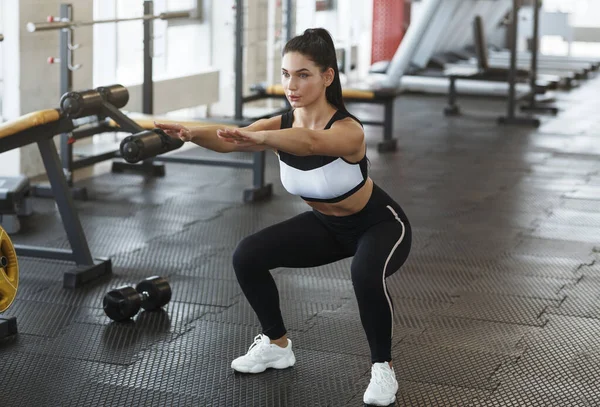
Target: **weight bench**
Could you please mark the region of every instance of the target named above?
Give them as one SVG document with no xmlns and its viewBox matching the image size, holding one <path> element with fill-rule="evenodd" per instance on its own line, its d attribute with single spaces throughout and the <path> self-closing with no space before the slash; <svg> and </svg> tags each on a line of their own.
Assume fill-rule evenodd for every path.
<svg viewBox="0 0 600 407">
<path fill-rule="evenodd" d="M 395 151 L 397 147 L 397 139 L 392 138 L 393 130 L 394 102 L 400 91 L 393 89 L 368 90 L 358 89 L 343 89 L 342 94 L 345 103 L 362 103 L 379 104 L 384 106 L 384 117 L 383 121 L 361 121 L 366 125 L 383 126 L 383 141 L 378 144 L 378 151 L 382 153 L 386 152 Z M 287 99 L 282 85 L 272 85 L 256 84 L 250 89 L 256 94 L 242 98 L 244 103 L 269 98 Z M 287 108 L 280 112 L 289 110 Z"/>
<path fill-rule="evenodd" d="M 471 66 L 462 66 L 454 65 L 444 70 L 444 76 L 448 78 L 449 80 L 448 105 L 444 109 L 444 116 L 455 116 L 460 115 L 460 108 L 456 101 L 457 99 L 456 80 L 488 80 L 487 76 L 480 71 L 477 67 Z M 541 94 L 546 93 L 541 89 L 536 89 L 536 94 Z"/>
<path fill-rule="evenodd" d="M 16 177 L 0 177 L 0 225 L 8 234 L 15 234 L 19 232 L 20 228 L 19 216 L 27 216 L 31 215 L 32 211 L 30 191 L 31 190 L 29 180 L 26 176 L 21 175 Z"/>
<path fill-rule="evenodd" d="M 71 250 L 21 245 L 13 246 L 18 256 L 54 259 L 74 262 L 77 267 L 64 273 L 63 284 L 64 288 L 76 288 L 100 277 L 112 273 L 112 264 L 110 259 L 94 259 L 91 254 L 86 237 L 64 174 L 60 163 L 60 159 L 52 137 L 56 135 L 70 132 L 76 128 L 73 119 L 100 109 L 107 99 L 122 104 L 121 87 L 117 86 L 110 88 L 104 88 L 100 91 L 90 92 L 83 97 L 78 93 L 76 99 L 63 103 L 61 99 L 62 110 L 56 109 L 43 110 L 30 113 L 13 120 L 0 124 L 0 153 L 31 144 L 37 143 L 70 246 Z M 117 108 L 110 106 L 108 110 Z"/>
<path fill-rule="evenodd" d="M 473 22 L 473 35 L 475 51 L 477 58 L 477 64 L 480 69 L 488 75 L 492 77 L 499 77 L 503 80 L 507 78 L 509 69 L 508 67 L 493 66 L 490 62 L 487 40 L 485 34 L 484 24 L 481 16 L 476 16 Z M 551 90 L 556 90 L 561 84 L 568 89 L 572 89 L 576 77 L 574 73 L 570 72 L 564 72 L 560 75 L 552 74 L 540 74 L 536 71 L 536 83 L 539 88 L 546 87 Z M 517 68 L 515 72 L 518 79 L 522 81 L 529 81 L 532 73 L 530 69 L 521 69 Z"/>
<path fill-rule="evenodd" d="M 474 50 L 476 57 L 476 64 L 482 75 L 486 76 L 493 81 L 507 81 L 509 68 L 501 66 L 494 66 L 490 62 L 488 47 L 483 20 L 480 16 L 476 16 L 473 21 L 473 34 Z M 536 91 L 542 92 L 544 90 L 556 90 L 561 86 L 570 89 L 573 87 L 577 78 L 574 73 L 565 71 L 561 75 L 544 73 L 544 74 L 536 73 Z M 517 68 L 515 72 L 517 79 L 523 82 L 530 81 L 532 73 L 530 69 L 521 69 Z M 448 68 L 455 66 L 451 65 Z"/>
<path fill-rule="evenodd" d="M 476 15 L 473 22 L 473 29 L 474 47 L 477 58 L 477 64 L 445 64 L 443 73 L 449 80 L 448 106 L 443 110 L 446 116 L 460 115 L 460 110 L 456 103 L 457 96 L 456 85 L 456 80 L 475 80 L 508 81 L 508 69 L 491 66 L 489 62 L 487 43 L 482 18 Z M 565 80 L 565 86 L 570 88 L 574 79 L 566 73 L 563 79 L 556 75 L 536 75 L 535 88 L 530 90 L 536 94 L 543 94 L 548 89 L 556 89 L 561 80 Z M 517 69 L 515 73 L 518 79 L 522 81 L 529 79 L 531 72 L 528 70 Z"/>
</svg>

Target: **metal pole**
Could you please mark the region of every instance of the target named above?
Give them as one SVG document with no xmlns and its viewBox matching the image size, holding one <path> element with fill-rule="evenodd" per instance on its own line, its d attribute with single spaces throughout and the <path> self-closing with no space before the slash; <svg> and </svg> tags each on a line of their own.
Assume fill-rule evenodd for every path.
<svg viewBox="0 0 600 407">
<path fill-rule="evenodd" d="M 533 0 L 534 13 L 533 30 L 531 52 L 530 84 L 532 92 L 531 93 L 531 106 L 535 105 L 535 91 L 537 80 L 538 51 L 539 31 L 539 8 L 540 4 L 539 0 Z"/>
<path fill-rule="evenodd" d="M 516 117 L 515 113 L 516 97 L 516 84 L 517 68 L 516 64 L 517 60 L 517 45 L 518 23 L 518 14 L 521 0 L 513 0 L 513 6 L 511 27 L 510 50 L 511 53 L 509 75 L 508 73 L 509 90 L 507 108 L 507 116 L 498 118 L 498 123 L 506 125 L 529 125 L 537 127 L 541 124 L 540 120 L 536 118 L 524 117 Z M 535 88 L 530 90 L 535 93 Z"/>
<path fill-rule="evenodd" d="M 253 161 L 253 185 L 256 189 L 264 187 L 265 183 L 265 171 L 266 159 L 265 155 L 263 150 L 263 152 L 256 152 L 252 154 L 254 154 Z"/>
<path fill-rule="evenodd" d="M 235 111 L 234 116 L 236 120 L 241 120 L 243 117 L 243 59 L 244 55 L 243 51 L 244 43 L 243 45 L 244 27 L 243 0 L 236 0 L 236 10 L 235 53 Z"/>
<path fill-rule="evenodd" d="M 286 3 L 285 22 L 286 26 L 285 33 L 285 43 L 287 43 L 293 36 L 293 17 L 292 19 L 293 13 L 293 0 L 287 0 Z"/>
<path fill-rule="evenodd" d="M 551 105 L 539 105 L 536 95 L 538 64 L 539 42 L 539 24 L 541 1 L 539 0 L 534 0 L 533 3 L 534 10 L 533 19 L 533 27 L 531 51 L 530 82 L 531 92 L 529 96 L 529 104 L 521 107 L 521 111 L 527 111 L 556 114 L 558 113 L 558 107 Z"/>
<path fill-rule="evenodd" d="M 143 76 L 142 99 L 142 113 L 149 114 L 153 114 L 153 62 L 152 58 L 153 52 L 153 20 L 144 20 L 143 24 L 144 26 L 143 30 L 144 34 L 143 42 L 144 46 L 143 53 Z M 144 0 L 144 14 L 153 14 L 153 0 Z"/>
<path fill-rule="evenodd" d="M 60 89 L 59 91 L 61 96 L 68 92 L 72 91 L 73 83 L 72 72 L 69 66 L 69 46 L 72 42 L 73 31 L 69 28 L 64 28 L 60 34 Z M 65 133 L 60 135 L 60 152 L 62 167 L 69 187 L 73 187 L 73 179 L 71 171 L 73 159 L 72 144 L 69 143 L 69 135 Z M 73 13 L 73 9 L 71 4 L 60 4 L 60 17 L 66 19 L 72 19 Z"/>
<path fill-rule="evenodd" d="M 158 15 L 144 15 L 140 17 L 122 18 L 100 20 L 78 21 L 73 21 L 61 18 L 61 21 L 47 22 L 40 22 L 36 23 L 32 22 L 28 22 L 26 26 L 28 31 L 31 32 L 53 30 L 68 28 L 73 28 L 98 24 L 107 23 L 115 23 L 128 21 L 151 20 L 159 19 L 164 20 L 184 18 L 190 18 L 192 14 L 188 11 L 181 11 L 179 12 L 165 12 Z"/>
<path fill-rule="evenodd" d="M 73 259 L 79 265 L 94 265 L 93 260 L 86 237 L 76 210 L 70 190 L 60 169 L 56 148 L 52 139 L 44 139 L 37 142 L 41 156 L 44 163 L 51 186 L 54 193 L 59 212 L 62 219 L 66 234 L 73 252 Z"/>
<path fill-rule="evenodd" d="M 519 0 L 513 0 L 512 20 L 510 28 L 510 67 L 508 75 L 508 80 L 509 84 L 507 116 L 509 120 L 515 118 L 515 100 L 516 94 L 515 90 L 516 74 L 517 39 L 518 31 L 518 14 L 520 6 L 519 4 Z"/>
</svg>

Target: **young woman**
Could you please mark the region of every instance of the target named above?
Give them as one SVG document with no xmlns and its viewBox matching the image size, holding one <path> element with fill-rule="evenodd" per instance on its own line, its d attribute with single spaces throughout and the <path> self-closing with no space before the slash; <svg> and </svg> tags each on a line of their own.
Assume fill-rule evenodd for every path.
<svg viewBox="0 0 600 407">
<path fill-rule="evenodd" d="M 364 394 L 364 402 L 373 405 L 388 405 L 394 402 L 398 386 L 391 360 L 391 342 L 393 331 L 393 305 L 384 280 L 399 269 L 408 257 L 411 245 L 411 226 L 401 207 L 373 182 L 368 173 L 365 139 L 362 124 L 345 109 L 333 40 L 325 29 L 309 29 L 288 42 L 283 50 L 282 71 L 282 85 L 293 109 L 283 115 L 258 121 L 247 127 L 239 129 L 221 129 L 216 126 L 189 128 L 176 124 L 155 124 L 168 134 L 218 152 L 273 150 L 279 156 L 281 181 L 286 190 L 301 197 L 312 209 L 290 219 L 266 228 L 242 240 L 233 254 L 233 266 L 242 290 L 261 323 L 263 333 L 258 335 L 246 354 L 232 361 L 232 368 L 238 372 L 259 373 L 268 368 L 284 369 L 296 364 L 291 342 L 287 336 L 279 305 L 278 291 L 270 270 L 280 267 L 297 268 L 319 266 L 353 256 L 350 272 L 362 322 L 370 348 L 372 365 L 370 383 Z"/>
</svg>

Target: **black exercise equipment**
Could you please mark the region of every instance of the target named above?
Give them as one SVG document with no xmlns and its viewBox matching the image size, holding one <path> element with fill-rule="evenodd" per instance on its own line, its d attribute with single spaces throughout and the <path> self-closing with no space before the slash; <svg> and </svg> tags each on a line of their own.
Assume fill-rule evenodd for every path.
<svg viewBox="0 0 600 407">
<path fill-rule="evenodd" d="M 538 63 L 539 37 L 539 12 L 542 5 L 540 0 L 533 0 L 534 17 L 533 20 L 533 34 L 531 50 L 531 62 L 530 85 L 534 86 L 537 77 Z M 535 93 L 531 92 L 528 99 L 528 104 L 521 106 L 521 111 L 548 113 L 555 115 L 559 112 L 558 107 L 551 105 L 539 105 Z"/>
<path fill-rule="evenodd" d="M 513 0 L 513 7 L 511 15 L 510 34 L 510 65 L 508 81 L 509 83 L 509 92 L 508 97 L 507 112 L 506 116 L 502 116 L 497 119 L 498 124 L 507 125 L 523 125 L 535 127 L 540 127 L 541 121 L 535 117 L 519 117 L 515 115 L 516 95 L 517 65 L 517 46 L 518 24 L 518 16 L 521 0 Z M 530 92 L 535 93 L 533 89 Z M 532 81 L 536 79 L 533 77 Z"/>
<path fill-rule="evenodd" d="M 18 333 L 17 322 L 16 317 L 4 318 L 0 317 L 0 339 L 3 339 L 7 337 L 15 335 Z"/>
<path fill-rule="evenodd" d="M 90 116 L 95 114 L 102 109 L 104 102 L 108 103 L 117 108 L 121 108 L 125 106 L 129 100 L 129 94 L 126 88 L 121 85 L 112 85 L 105 87 L 100 87 L 78 92 L 67 92 L 61 97 L 60 104 L 60 108 L 64 115 L 70 118 L 78 118 L 86 116 Z"/>
<path fill-rule="evenodd" d="M 108 129 L 137 133 L 145 129 L 124 114 L 113 103 L 123 106 L 129 98 L 127 89 L 120 85 L 114 85 L 80 92 L 69 92 L 61 98 L 62 109 L 48 109 L 30 113 L 13 120 L 0 124 L 0 153 L 31 144 L 37 144 L 48 176 L 52 195 L 55 199 L 71 250 L 35 246 L 13 245 L 15 255 L 66 261 L 71 261 L 77 264 L 75 268 L 64 273 L 63 284 L 64 288 L 76 288 L 113 272 L 111 259 L 93 257 L 74 203 L 73 197 L 65 176 L 53 138 L 57 135 L 68 133 L 76 135 L 79 130 L 91 135 L 104 132 Z M 1 285 L 2 297 L 13 299 L 16 292 L 14 269 L 3 267 L 2 276 L 5 276 Z M 16 319 L 0 320 L 0 332 L 14 332 L 16 328 Z M 0 263 L 12 268 L 15 263 L 12 255 L 2 255 L 0 259 Z M 87 114 L 103 117 L 103 122 L 88 121 L 83 125 L 87 128 L 82 130 L 81 122 L 86 120 Z M 8 238 L 6 232 L 2 231 L 2 253 L 11 253 L 6 242 Z"/>
<path fill-rule="evenodd" d="M 475 16 L 473 23 L 474 50 L 477 57 L 477 65 L 481 73 L 490 80 L 506 82 L 510 67 L 504 67 L 492 66 L 489 61 L 488 46 L 485 34 L 484 24 L 481 16 Z M 533 71 L 530 69 L 523 69 L 515 68 L 516 78 L 521 82 L 530 82 L 535 91 L 556 90 L 564 79 L 564 86 L 570 89 L 573 78 L 573 73 L 565 73 L 561 76 L 552 74 L 539 75 L 537 71 L 537 64 Z"/>
<path fill-rule="evenodd" d="M 0 225 L 8 234 L 15 234 L 19 232 L 20 228 L 20 222 L 19 217 L 32 215 L 32 206 L 30 190 L 30 184 L 29 180 L 26 176 L 20 175 L 13 177 L 4 177 L 0 178 Z"/>
<path fill-rule="evenodd" d="M 181 139 L 169 137 L 163 130 L 157 128 L 152 130 L 146 130 L 136 134 L 127 137 L 123 139 L 120 145 L 121 156 L 129 163 L 134 163 L 166 153 L 180 148 L 184 143 Z"/>
<path fill-rule="evenodd" d="M 167 280 L 159 276 L 154 276 L 145 279 L 136 285 L 135 289 L 130 286 L 124 286 L 118 287 L 108 292 L 103 299 L 103 309 L 107 316 L 111 319 L 119 322 L 129 320 L 139 312 L 141 308 L 147 311 L 158 310 L 170 301 L 172 293 L 171 288 Z"/>
<path fill-rule="evenodd" d="M 519 69 L 515 66 L 514 70 L 509 68 L 492 67 L 489 63 L 487 42 L 485 36 L 485 32 L 481 16 L 476 16 L 473 21 L 473 28 L 474 50 L 477 57 L 477 65 L 465 64 L 448 64 L 444 70 L 444 74 L 449 80 L 448 104 L 444 109 L 444 115 L 449 116 L 460 115 L 460 109 L 456 102 L 458 95 L 456 85 L 456 80 L 477 80 L 509 82 L 512 74 L 514 82 L 520 82 L 529 81 L 531 90 L 530 94 L 532 98 L 536 98 L 538 94 L 543 94 L 549 89 L 556 89 L 561 79 L 561 78 L 555 75 L 544 75 L 541 81 L 535 69 L 537 67 L 532 67 L 532 71 Z"/>
<path fill-rule="evenodd" d="M 443 111 L 446 116 L 460 115 L 460 109 L 456 102 L 457 97 L 456 84 L 456 79 L 467 80 L 486 79 L 486 76 L 501 74 L 505 76 L 509 86 L 507 109 L 507 115 L 497 118 L 498 124 L 507 125 L 524 125 L 539 127 L 542 121 L 535 117 L 517 117 L 515 113 L 516 99 L 516 84 L 519 80 L 528 79 L 530 86 L 528 97 L 529 105 L 521 107 L 523 111 L 547 112 L 553 114 L 558 112 L 558 108 L 548 105 L 544 106 L 536 105 L 539 103 L 538 94 L 544 93 L 547 86 L 540 82 L 537 67 L 538 40 L 539 0 L 534 0 L 534 26 L 531 67 L 529 71 L 517 69 L 517 45 L 518 23 L 517 18 L 521 4 L 519 0 L 513 0 L 513 8 L 511 14 L 510 33 L 510 66 L 507 71 L 503 68 L 493 68 L 488 65 L 487 46 L 485 40 L 482 20 L 479 16 L 475 18 L 473 25 L 476 51 L 478 58 L 478 67 L 459 66 L 453 66 L 445 70 L 444 74 L 450 79 L 449 85 L 448 104 Z M 544 78 L 552 78 L 546 74 Z"/>
</svg>

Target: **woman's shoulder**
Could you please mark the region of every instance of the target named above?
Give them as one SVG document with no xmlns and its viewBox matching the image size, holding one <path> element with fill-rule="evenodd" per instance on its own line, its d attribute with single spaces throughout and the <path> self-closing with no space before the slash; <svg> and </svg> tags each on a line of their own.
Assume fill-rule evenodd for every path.
<svg viewBox="0 0 600 407">
<path fill-rule="evenodd" d="M 331 126 L 335 124 L 336 123 L 343 123 L 344 125 L 349 124 L 359 125 L 362 129 L 363 125 L 362 122 L 357 118 L 353 115 L 348 112 L 345 112 L 341 110 L 337 110 L 336 114 L 331 123 Z"/>
</svg>

